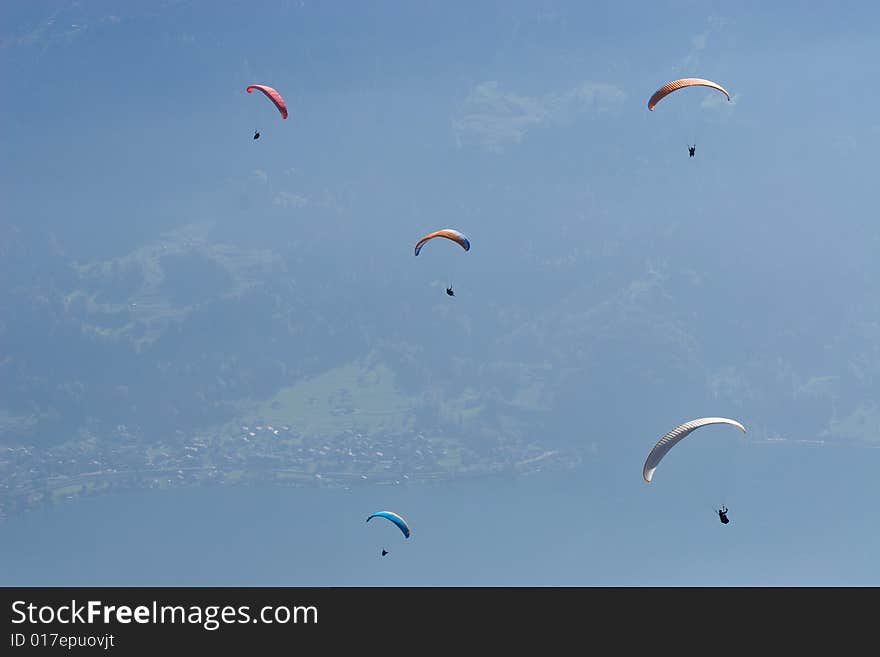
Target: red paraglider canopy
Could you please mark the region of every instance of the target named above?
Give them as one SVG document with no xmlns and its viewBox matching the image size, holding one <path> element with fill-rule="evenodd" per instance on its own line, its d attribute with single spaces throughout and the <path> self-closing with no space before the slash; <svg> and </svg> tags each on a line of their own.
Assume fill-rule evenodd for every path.
<svg viewBox="0 0 880 657">
<path fill-rule="evenodd" d="M 247 87 L 246 91 L 249 93 L 256 89 L 264 93 L 275 105 L 281 114 L 283 119 L 287 119 L 288 115 L 287 105 L 281 95 L 272 87 L 264 85 L 252 85 Z"/>
</svg>

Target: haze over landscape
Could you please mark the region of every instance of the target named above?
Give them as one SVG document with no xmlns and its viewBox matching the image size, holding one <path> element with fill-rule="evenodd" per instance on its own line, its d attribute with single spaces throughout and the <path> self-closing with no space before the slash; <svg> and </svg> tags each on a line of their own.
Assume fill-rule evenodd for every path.
<svg viewBox="0 0 880 657">
<path fill-rule="evenodd" d="M 0 553 L 2 584 L 575 585 L 880 584 L 876 470 L 880 464 L 880 231 L 874 198 L 880 131 L 871 83 L 880 73 L 879 7 L 871 3 L 744 3 L 696 2 L 264 3 L 175 1 L 135 4 L 85 1 L 4 3 L 0 15 L 3 141 L 0 204 Z M 670 453 L 649 486 L 639 476 L 645 458 L 660 436 L 682 422 L 705 415 L 736 418 L 748 431 L 706 426 Z M 650 112 L 646 100 L 664 83 L 685 76 L 718 80 L 732 97 L 699 87 L 675 92 Z M 363 520 L 386 506 L 401 512 L 414 528 L 406 541 L 394 527 Z M 447 226 L 468 235 L 470 250 L 438 238 L 413 255 L 419 237 Z M 244 92 L 250 84 L 269 84 L 285 96 L 287 119 L 262 95 Z M 723 503 L 732 509 L 729 527 L 712 514 Z"/>
</svg>

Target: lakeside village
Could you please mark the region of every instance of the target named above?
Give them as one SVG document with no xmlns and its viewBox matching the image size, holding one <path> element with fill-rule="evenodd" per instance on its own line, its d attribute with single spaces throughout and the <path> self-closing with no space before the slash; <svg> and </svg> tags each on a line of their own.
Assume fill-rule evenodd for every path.
<svg viewBox="0 0 880 657">
<path fill-rule="evenodd" d="M 152 444 L 120 424 L 111 440 L 100 441 L 86 432 L 75 440 L 50 447 L 0 446 L 0 519 L 38 507 L 76 500 L 80 497 L 136 488 L 163 488 L 206 485 L 308 485 L 350 487 L 358 485 L 398 485 L 504 473 L 524 473 L 577 467 L 581 460 L 577 453 L 548 449 L 516 439 L 479 438 L 467 444 L 445 437 L 428 437 L 414 430 L 368 436 L 350 429 L 331 438 L 299 434 L 292 426 L 260 423 L 242 426 L 227 436 L 185 438 L 180 431 L 172 441 Z"/>
</svg>

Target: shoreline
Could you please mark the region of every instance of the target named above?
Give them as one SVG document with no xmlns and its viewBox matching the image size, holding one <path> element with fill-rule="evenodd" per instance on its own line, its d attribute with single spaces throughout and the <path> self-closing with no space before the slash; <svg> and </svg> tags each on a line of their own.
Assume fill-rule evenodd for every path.
<svg viewBox="0 0 880 657">
<path fill-rule="evenodd" d="M 34 510 L 76 502 L 83 498 L 103 496 L 134 490 L 163 490 L 217 487 L 260 486 L 345 489 L 350 490 L 355 487 L 439 484 L 454 481 L 490 478 L 500 476 L 521 476 L 544 471 L 560 471 L 576 469 L 583 461 L 581 455 L 572 450 L 548 450 L 539 455 L 508 464 L 497 464 L 453 470 L 435 470 L 424 472 L 314 472 L 290 468 L 261 468 L 257 467 L 222 469 L 213 466 L 85 473 L 75 475 L 50 477 L 38 484 L 9 491 L 9 501 L 0 508 L 0 522 Z"/>
</svg>

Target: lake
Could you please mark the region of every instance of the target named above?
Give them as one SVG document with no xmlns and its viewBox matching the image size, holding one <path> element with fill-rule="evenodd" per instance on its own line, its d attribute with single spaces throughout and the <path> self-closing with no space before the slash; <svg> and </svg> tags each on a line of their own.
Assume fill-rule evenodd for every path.
<svg viewBox="0 0 880 657">
<path fill-rule="evenodd" d="M 641 480 L 641 464 L 650 447 L 621 447 L 598 455 L 575 470 L 401 486 L 365 486 L 348 490 L 325 488 L 199 488 L 168 490 L 138 490 L 76 501 L 10 518 L 0 526 L 0 584 L 7 586 L 292 586 L 471 585 L 475 586 L 792 585 L 880 585 L 880 532 L 876 507 L 880 494 L 880 449 L 751 444 L 706 440 L 682 444 L 663 461 L 651 486 Z M 386 508 L 402 514 L 413 528 L 410 540 L 383 518 L 364 523 L 369 513 Z M 730 508 L 731 524 L 722 526 L 714 510 L 723 503 Z"/>
</svg>

